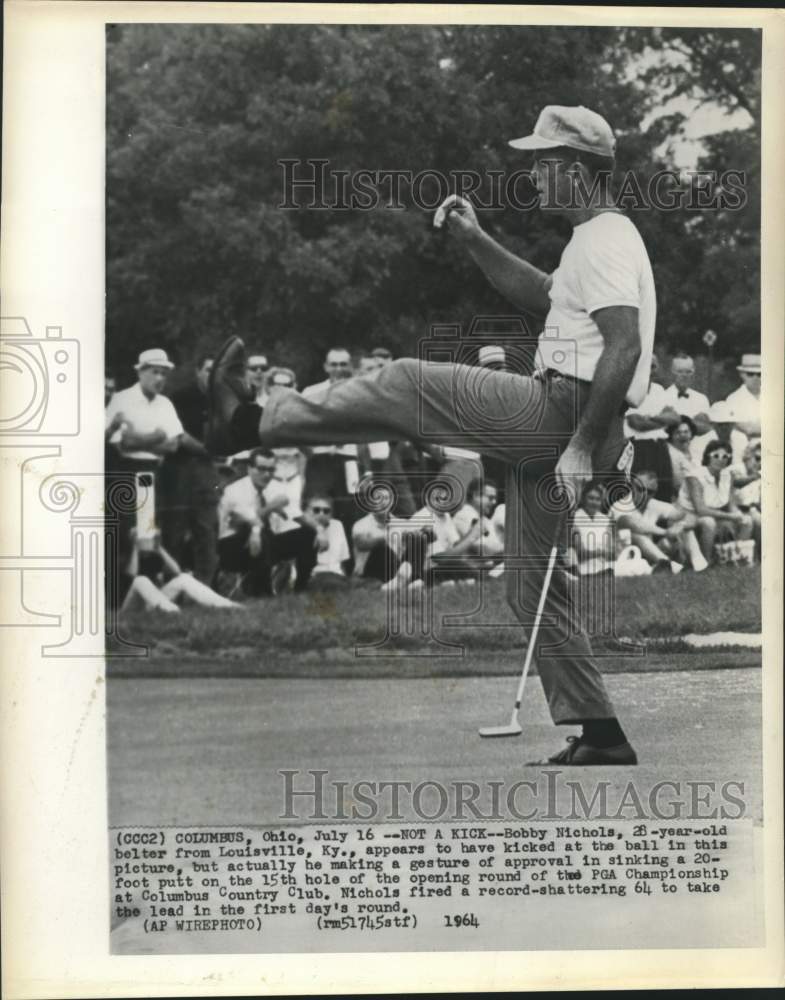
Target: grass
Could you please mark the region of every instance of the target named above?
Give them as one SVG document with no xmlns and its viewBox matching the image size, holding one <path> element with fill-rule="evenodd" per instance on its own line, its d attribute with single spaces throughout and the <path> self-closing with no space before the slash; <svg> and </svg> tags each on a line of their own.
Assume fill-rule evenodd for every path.
<svg viewBox="0 0 785 1000">
<path fill-rule="evenodd" d="M 354 648 L 385 641 L 386 595 L 368 586 L 355 586 L 345 589 L 248 602 L 243 609 L 224 611 L 188 607 L 178 616 L 155 613 L 129 615 L 121 621 L 120 634 L 125 638 L 148 646 L 152 660 L 252 662 L 323 664 L 354 659 Z M 687 634 L 720 631 L 760 632 L 760 568 L 720 568 L 700 574 L 663 575 L 616 580 L 614 636 L 644 641 Z M 502 581 L 487 581 L 487 586 L 439 588 L 433 593 L 434 634 L 442 642 L 463 645 L 473 657 L 517 660 L 524 636 L 505 601 Z M 409 628 L 387 638 L 382 651 L 411 659 L 433 658 L 444 649 L 422 626 L 422 616 L 414 613 Z M 618 639 L 598 633 L 588 618 L 595 652 L 619 652 Z"/>
</svg>

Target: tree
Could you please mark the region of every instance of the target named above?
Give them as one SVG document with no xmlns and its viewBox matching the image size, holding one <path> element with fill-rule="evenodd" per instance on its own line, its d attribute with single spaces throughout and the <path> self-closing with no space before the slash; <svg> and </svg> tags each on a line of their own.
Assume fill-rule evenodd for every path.
<svg viewBox="0 0 785 1000">
<path fill-rule="evenodd" d="M 439 174 L 455 183 L 458 170 L 497 171 L 505 178 L 529 165 L 505 141 L 530 130 L 543 104 L 586 102 L 612 121 L 619 139 L 619 169 L 645 179 L 669 163 L 657 150 L 679 122 L 658 120 L 640 130 L 651 101 L 652 57 L 639 61 L 645 42 L 654 53 L 687 41 L 654 33 L 635 35 L 616 28 L 304 25 L 119 25 L 109 28 L 107 116 L 107 359 L 119 371 L 128 371 L 136 353 L 145 346 L 165 346 L 180 362 L 216 347 L 231 332 L 296 368 L 303 384 L 318 376 L 322 354 L 333 343 L 355 348 L 384 343 L 400 354 L 414 354 L 434 321 L 468 324 L 474 314 L 508 314 L 509 309 L 462 252 L 432 231 L 431 214 L 414 204 L 425 199 L 435 206 L 442 194 Z M 633 215 L 652 253 L 659 294 L 659 337 L 664 341 L 723 327 L 716 316 L 732 317 L 733 330 L 755 323 L 749 300 L 754 278 L 754 204 L 743 212 L 696 220 L 695 212 L 642 210 Z M 570 227 L 531 209 L 513 207 L 505 203 L 479 211 L 484 225 L 508 246 L 548 270 L 556 267 Z M 283 160 L 297 161 L 296 177 L 312 169 L 305 160 L 327 160 L 326 185 L 314 198 L 323 208 L 296 207 L 285 197 Z M 353 176 L 370 170 L 372 207 L 340 207 L 340 172 Z M 728 52 L 708 35 L 704 86 L 712 82 L 711 67 Z M 691 70 L 676 67 L 659 85 L 661 92 L 686 87 Z M 377 172 L 404 171 L 398 207 L 387 207 L 392 183 Z M 718 136 L 706 156 L 734 157 L 741 148 Z M 749 271 L 732 275 L 733 250 L 742 245 L 749 254 Z M 740 85 L 748 104 L 757 94 L 748 59 Z M 627 72 L 627 44 L 638 61 L 637 77 Z M 753 164 L 757 147 L 751 133 L 744 150 Z M 533 192 L 522 177 L 516 190 L 522 199 Z M 490 186 L 473 196 L 489 205 Z M 300 188 L 294 201 L 304 205 L 310 197 Z"/>
</svg>

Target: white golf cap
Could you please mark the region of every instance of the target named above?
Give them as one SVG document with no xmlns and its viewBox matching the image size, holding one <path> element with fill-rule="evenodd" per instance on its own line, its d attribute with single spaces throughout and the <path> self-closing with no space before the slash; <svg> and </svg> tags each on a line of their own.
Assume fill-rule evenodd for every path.
<svg viewBox="0 0 785 1000">
<path fill-rule="evenodd" d="M 539 115 L 532 135 L 509 141 L 509 145 L 516 149 L 531 150 L 553 148 L 561 146 L 612 158 L 615 153 L 616 141 L 610 126 L 602 116 L 584 107 L 547 106 Z"/>
<path fill-rule="evenodd" d="M 161 367 L 170 369 L 174 368 L 174 364 L 169 360 L 167 354 L 163 349 L 153 348 L 141 352 L 138 358 L 138 363 L 134 366 L 137 371 L 145 367 Z"/>
<path fill-rule="evenodd" d="M 709 418 L 712 423 L 734 423 L 734 418 L 731 406 L 726 400 L 721 400 L 712 404 L 709 410 Z"/>
<path fill-rule="evenodd" d="M 504 348 L 500 346 L 492 345 L 486 345 L 479 348 L 478 361 L 481 366 L 487 366 L 496 364 L 504 366 L 506 358 Z"/>
<path fill-rule="evenodd" d="M 743 354 L 740 363 L 737 367 L 737 370 L 743 372 L 756 373 L 761 374 L 761 359 L 760 354 Z"/>
</svg>

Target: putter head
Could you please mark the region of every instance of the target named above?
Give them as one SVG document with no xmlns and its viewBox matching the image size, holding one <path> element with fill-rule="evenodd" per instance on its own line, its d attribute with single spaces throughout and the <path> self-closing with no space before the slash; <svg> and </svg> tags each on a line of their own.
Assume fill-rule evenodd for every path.
<svg viewBox="0 0 785 1000">
<path fill-rule="evenodd" d="M 478 729 L 479 735 L 483 738 L 506 737 L 520 736 L 522 732 L 522 727 L 516 722 L 501 726 L 491 727 L 486 727 Z"/>
</svg>

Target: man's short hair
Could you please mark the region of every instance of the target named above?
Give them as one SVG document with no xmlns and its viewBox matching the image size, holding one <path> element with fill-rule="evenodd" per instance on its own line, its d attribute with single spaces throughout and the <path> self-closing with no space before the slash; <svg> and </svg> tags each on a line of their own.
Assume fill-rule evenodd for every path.
<svg viewBox="0 0 785 1000">
<path fill-rule="evenodd" d="M 692 355 L 689 354 L 683 350 L 677 350 L 674 354 L 671 361 L 678 360 L 688 360 L 692 361 L 693 359 Z"/>
<path fill-rule="evenodd" d="M 538 151 L 539 158 L 545 161 L 549 159 L 565 159 L 579 162 L 587 168 L 592 179 L 604 176 L 610 178 L 615 168 L 615 159 L 613 158 L 572 148 L 566 145 Z"/>
<path fill-rule="evenodd" d="M 250 450 L 248 457 L 248 463 L 249 467 L 255 467 L 257 457 L 262 457 L 269 460 L 275 460 L 276 457 L 272 450 L 260 446 Z"/>
<path fill-rule="evenodd" d="M 467 497 L 470 497 L 477 493 L 481 493 L 487 487 L 491 487 L 499 492 L 496 482 L 492 479 L 488 478 L 476 477 L 469 482 L 467 489 Z"/>
<path fill-rule="evenodd" d="M 604 500 L 605 494 L 605 484 L 599 480 L 593 480 L 585 485 L 581 493 L 581 503 L 590 492 L 599 492 Z"/>
<path fill-rule="evenodd" d="M 666 433 L 669 439 L 671 439 L 680 425 L 685 424 L 688 426 L 693 437 L 697 435 L 697 430 L 695 424 L 691 418 L 685 415 L 681 415 L 678 422 L 668 427 Z"/>
<path fill-rule="evenodd" d="M 334 507 L 334 503 L 333 499 L 329 494 L 322 492 L 313 492 L 304 497 L 303 501 L 303 505 L 306 509 L 316 501 L 320 501 L 329 504 L 331 511 Z"/>
<path fill-rule="evenodd" d="M 369 356 L 386 360 L 393 360 L 393 355 L 391 351 L 384 347 L 377 347 L 372 349 Z"/>
<path fill-rule="evenodd" d="M 349 355 L 351 359 L 351 354 L 349 350 L 342 346 L 334 346 L 329 348 L 326 352 L 325 357 L 326 361 L 331 353 L 340 353 Z"/>
</svg>

